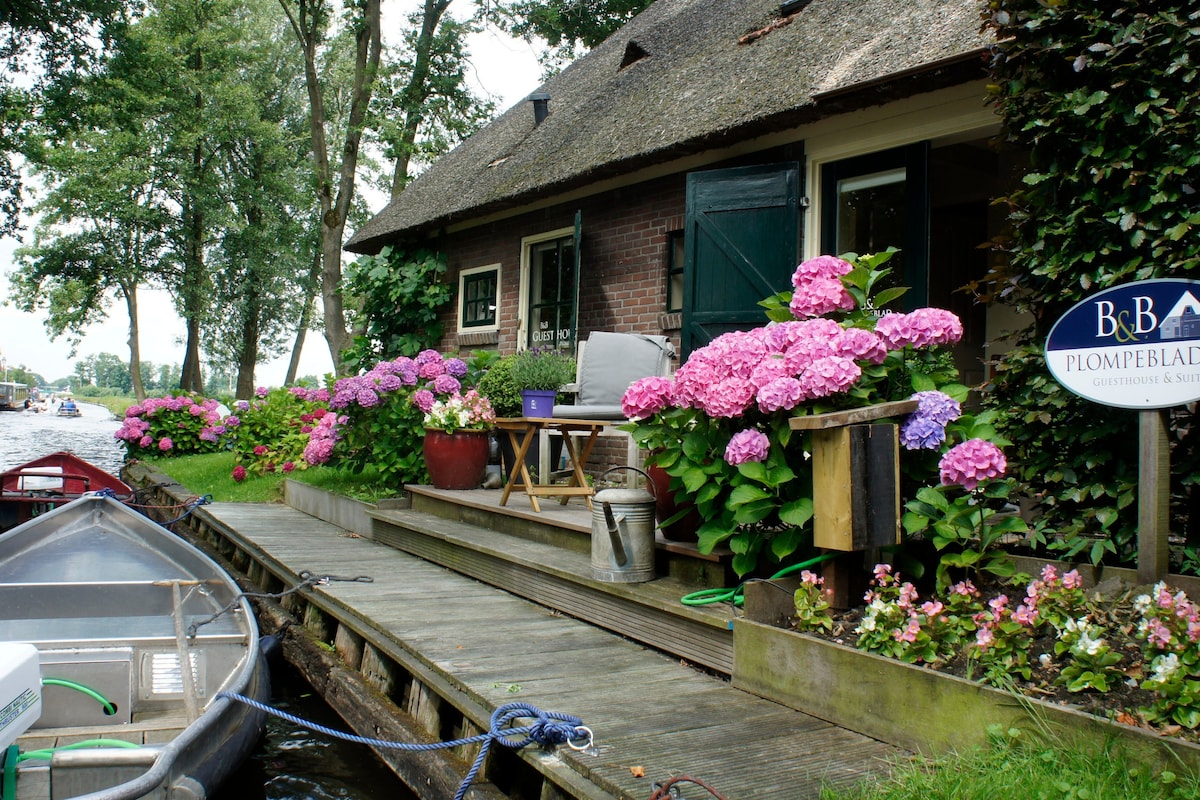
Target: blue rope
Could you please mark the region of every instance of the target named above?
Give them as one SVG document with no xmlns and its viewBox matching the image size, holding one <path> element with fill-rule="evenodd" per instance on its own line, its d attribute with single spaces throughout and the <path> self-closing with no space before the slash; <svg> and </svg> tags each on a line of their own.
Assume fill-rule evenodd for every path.
<svg viewBox="0 0 1200 800">
<path fill-rule="evenodd" d="M 341 740 L 376 747 L 414 752 L 424 752 L 482 743 L 479 753 L 456 793 L 454 800 L 461 800 L 481 769 L 493 740 L 512 749 L 520 749 L 534 742 L 542 746 L 567 744 L 576 749 L 584 749 L 592 745 L 591 731 L 583 725 L 580 718 L 557 712 L 545 712 L 527 703 L 511 703 L 498 707 L 492 714 L 489 732 L 477 735 L 444 742 L 424 744 L 398 742 L 364 737 L 339 731 L 298 717 L 239 694 L 223 691 L 214 697 L 234 700 L 292 723 Z M 532 725 L 508 727 L 515 719 L 530 718 L 536 720 Z M 586 743 L 580 747 L 574 743 L 583 739 Z"/>
<path fill-rule="evenodd" d="M 196 498 L 185 505 L 185 510 L 181 515 L 172 520 L 161 523 L 159 523 L 165 527 L 169 526 L 181 521 L 187 517 L 197 508 L 202 505 L 210 504 L 213 500 L 211 494 Z"/>
</svg>

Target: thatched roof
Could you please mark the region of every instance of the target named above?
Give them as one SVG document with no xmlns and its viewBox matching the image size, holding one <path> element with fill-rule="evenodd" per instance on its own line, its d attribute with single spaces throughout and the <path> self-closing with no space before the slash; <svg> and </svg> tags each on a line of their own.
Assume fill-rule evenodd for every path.
<svg viewBox="0 0 1200 800">
<path fill-rule="evenodd" d="M 395 237 L 426 234 L 446 225 L 497 212 L 631 171 L 857 107 L 883 102 L 890 96 L 982 76 L 977 54 L 989 42 L 980 31 L 979 0 L 816 0 L 782 22 L 779 0 L 658 0 L 625 27 L 538 89 L 550 95 L 548 118 L 535 127 L 532 103 L 523 100 L 435 163 L 347 242 L 347 250 L 372 253 Z"/>
</svg>

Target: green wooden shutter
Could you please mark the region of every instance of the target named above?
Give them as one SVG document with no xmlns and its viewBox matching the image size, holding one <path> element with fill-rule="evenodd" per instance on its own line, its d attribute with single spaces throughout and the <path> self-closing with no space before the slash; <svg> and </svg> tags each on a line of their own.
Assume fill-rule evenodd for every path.
<svg viewBox="0 0 1200 800">
<path fill-rule="evenodd" d="M 757 303 L 765 298 L 789 287 L 799 251 L 800 172 L 798 162 L 698 172 L 687 177 L 685 232 L 685 281 L 682 341 L 683 357 L 726 331 L 754 328 L 766 323 L 765 312 Z"/>
</svg>

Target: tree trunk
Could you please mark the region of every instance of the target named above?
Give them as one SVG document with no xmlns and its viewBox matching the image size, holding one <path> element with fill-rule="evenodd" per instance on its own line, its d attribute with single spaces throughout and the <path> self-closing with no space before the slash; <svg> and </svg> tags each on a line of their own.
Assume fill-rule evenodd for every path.
<svg viewBox="0 0 1200 800">
<path fill-rule="evenodd" d="M 321 291 L 323 304 L 325 337 L 337 375 L 347 374 L 341 353 L 353 342 L 347 327 L 344 301 L 339 291 L 341 280 L 341 253 L 347 215 L 354 195 L 356 171 L 362 134 L 381 54 L 380 0 L 364 0 L 356 36 L 356 58 L 349 116 L 335 197 L 333 172 L 329 160 L 326 121 L 317 55 L 323 43 L 324 31 L 319 21 L 321 14 L 310 13 L 316 4 L 301 0 L 299 17 L 294 13 L 287 0 L 279 0 L 304 52 L 305 78 L 310 104 L 310 130 L 321 217 Z"/>
<path fill-rule="evenodd" d="M 284 384 L 294 385 L 297 379 L 299 364 L 308 329 L 311 322 L 314 300 L 315 287 L 321 277 L 322 257 L 319 251 L 314 253 L 313 261 L 307 281 L 305 285 L 306 297 L 302 308 L 295 339 Z"/>
<path fill-rule="evenodd" d="M 254 396 L 254 377 L 258 350 L 260 309 L 256 298 L 251 298 L 247 304 L 248 310 L 243 321 L 242 340 L 239 357 L 236 397 L 249 399 Z M 256 290 L 252 288 L 248 290 L 251 294 L 256 294 Z"/>
<path fill-rule="evenodd" d="M 391 188 L 391 198 L 395 199 L 407 184 L 409 164 L 418 129 L 424 120 L 426 101 L 430 93 L 428 82 L 434 34 L 451 0 L 425 0 L 420 33 L 416 44 L 413 70 L 402 94 L 403 100 L 404 117 Z"/>
<path fill-rule="evenodd" d="M 131 382 L 136 400 L 140 403 L 146 399 L 146 393 L 141 373 L 137 291 L 136 282 L 128 284 L 122 284 L 121 289 L 125 299 L 129 321 L 129 334 L 128 343 L 130 354 L 129 367 Z"/>
</svg>

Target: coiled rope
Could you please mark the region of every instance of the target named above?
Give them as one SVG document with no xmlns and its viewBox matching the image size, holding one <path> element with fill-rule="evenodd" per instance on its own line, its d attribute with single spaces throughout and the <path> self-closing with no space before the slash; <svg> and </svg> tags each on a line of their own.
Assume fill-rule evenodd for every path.
<svg viewBox="0 0 1200 800">
<path fill-rule="evenodd" d="M 199 628 L 216 620 L 236 609 L 240 604 L 242 599 L 267 599 L 277 601 L 306 587 L 327 585 L 333 582 L 348 582 L 373 583 L 373 576 L 357 576 L 317 575 L 305 569 L 297 574 L 301 581 L 289 588 L 276 593 L 250 592 L 240 592 L 225 606 L 206 618 L 195 622 L 188 626 L 186 634 L 189 641 L 195 637 Z"/>
<path fill-rule="evenodd" d="M 425 752 L 481 743 L 480 751 L 456 793 L 454 800 L 461 800 L 478 774 L 493 742 L 497 742 L 512 749 L 520 749 L 531 743 L 547 746 L 566 744 L 574 750 L 586 750 L 593 746 L 593 733 L 576 716 L 555 712 L 545 712 L 527 703 L 511 703 L 498 707 L 492 714 L 489 732 L 474 736 L 438 743 L 423 744 L 398 742 L 364 737 L 339 731 L 304 719 L 235 693 L 222 691 L 214 697 L 231 699 L 313 731 L 346 741 L 376 747 L 413 752 Z M 514 720 L 528 718 L 536 721 L 530 725 L 510 727 Z"/>
<path fill-rule="evenodd" d="M 688 594 L 681 598 L 680 603 L 689 606 L 697 606 L 722 602 L 730 602 L 736 607 L 742 606 L 744 602 L 744 588 L 746 584 L 759 580 L 772 581 L 786 576 L 792 573 L 837 557 L 840 553 L 828 552 L 808 560 L 785 568 L 766 579 L 753 579 L 745 581 L 732 588 L 714 588 L 702 590 Z"/>
</svg>

